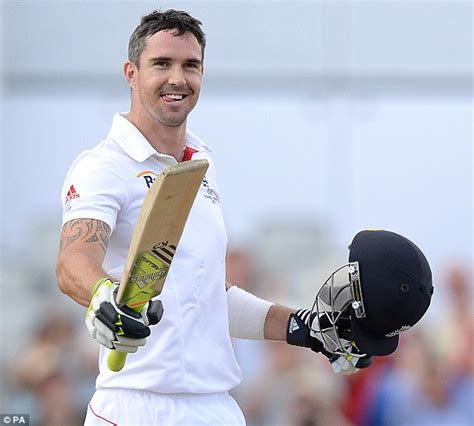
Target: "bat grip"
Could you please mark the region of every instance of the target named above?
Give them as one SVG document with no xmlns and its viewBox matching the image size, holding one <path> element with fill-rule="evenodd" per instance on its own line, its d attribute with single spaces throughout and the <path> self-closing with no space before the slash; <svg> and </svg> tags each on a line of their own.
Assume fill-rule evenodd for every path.
<svg viewBox="0 0 474 426">
<path fill-rule="evenodd" d="M 117 350 L 112 350 L 109 354 L 108 356 L 107 363 L 109 369 L 115 372 L 121 371 L 125 364 L 127 356 L 127 353 L 121 352 Z"/>
<path fill-rule="evenodd" d="M 127 357 L 127 353 L 121 352 L 117 350 L 112 350 L 108 356 L 107 362 L 108 368 L 112 371 L 116 372 L 121 371 L 125 364 Z M 132 307 L 128 307 L 136 312 L 141 312 L 143 308 L 145 303 L 143 303 L 138 306 Z M 120 305 L 123 306 L 128 306 L 126 305 Z M 161 308 L 161 303 L 160 306 Z"/>
</svg>

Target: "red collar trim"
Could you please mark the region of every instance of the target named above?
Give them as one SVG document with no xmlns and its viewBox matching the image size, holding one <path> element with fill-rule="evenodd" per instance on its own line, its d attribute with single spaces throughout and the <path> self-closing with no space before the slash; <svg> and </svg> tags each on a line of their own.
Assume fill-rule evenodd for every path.
<svg viewBox="0 0 474 426">
<path fill-rule="evenodd" d="M 190 147 L 186 146 L 183 152 L 183 157 L 182 161 L 187 161 L 191 160 L 194 153 L 198 152 L 198 150 Z"/>
</svg>

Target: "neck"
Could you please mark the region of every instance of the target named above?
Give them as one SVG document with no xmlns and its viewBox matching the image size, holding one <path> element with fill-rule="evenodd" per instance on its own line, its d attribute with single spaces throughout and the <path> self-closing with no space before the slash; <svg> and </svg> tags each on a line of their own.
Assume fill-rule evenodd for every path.
<svg viewBox="0 0 474 426">
<path fill-rule="evenodd" d="M 144 119 L 140 117 L 147 117 L 141 113 L 141 115 L 130 113 L 124 115 L 143 135 L 156 151 L 162 154 L 166 154 L 174 157 L 178 162 L 182 162 L 183 152 L 185 147 L 186 121 L 178 127 L 172 127 L 166 126 L 146 118 Z"/>
</svg>

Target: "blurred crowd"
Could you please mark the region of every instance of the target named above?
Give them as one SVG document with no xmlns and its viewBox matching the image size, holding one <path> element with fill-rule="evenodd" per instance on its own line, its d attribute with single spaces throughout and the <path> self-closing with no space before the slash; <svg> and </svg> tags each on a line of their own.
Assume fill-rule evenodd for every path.
<svg viewBox="0 0 474 426">
<path fill-rule="evenodd" d="M 454 264 L 445 268 L 439 282 L 435 282 L 435 297 L 443 297 L 436 314 L 422 320 L 418 326 L 402 334 L 399 347 L 392 356 L 376 358 L 371 367 L 351 376 L 335 376 L 324 356 L 281 343 L 234 340 L 235 349 L 244 377 L 242 384 L 232 392 L 243 410 L 249 426 L 389 426 L 431 426 L 435 425 L 458 426 L 474 425 L 474 315 L 472 299 L 472 272 L 469 265 Z M 6 390 L 3 409 L 12 413 L 29 413 L 32 425 L 51 426 L 82 425 L 87 404 L 93 392 L 97 368 L 97 346 L 89 337 L 81 320 L 58 308 L 50 313 L 31 334 L 28 343 L 19 349 L 3 366 L 3 386 Z M 228 257 L 228 280 L 260 296 L 272 299 L 271 279 L 262 279 L 252 261 L 252 256 L 240 250 L 230 250 Z M 311 307 L 312 299 L 306 304 Z"/>
<path fill-rule="evenodd" d="M 7 389 L 3 411 L 10 414 L 29 414 L 30 425 L 53 426 L 79 425 L 83 424 L 87 404 L 93 393 L 95 380 L 98 369 L 97 364 L 98 350 L 97 346 L 77 322 L 77 318 L 71 317 L 59 306 L 56 310 L 51 310 L 32 332 L 28 343 L 22 346 L 8 364 L 3 366 L 4 380 L 3 386 Z"/>
<path fill-rule="evenodd" d="M 442 298 L 430 308 L 437 311 L 422 319 L 418 325 L 401 335 L 399 347 L 395 353 L 386 357 L 377 357 L 369 368 L 350 376 L 335 375 L 324 356 L 276 342 L 260 342 L 256 347 L 255 342 L 235 341 L 235 347 L 245 378 L 241 386 L 235 390 L 235 396 L 243 408 L 249 426 L 442 426 L 474 426 L 474 321 L 473 286 L 471 265 L 457 262 L 444 267 L 439 282 L 435 282 L 435 298 Z M 271 298 L 270 285 L 263 289 L 254 283 L 261 282 L 249 256 L 239 250 L 228 254 L 228 280 L 256 293 Z"/>
</svg>

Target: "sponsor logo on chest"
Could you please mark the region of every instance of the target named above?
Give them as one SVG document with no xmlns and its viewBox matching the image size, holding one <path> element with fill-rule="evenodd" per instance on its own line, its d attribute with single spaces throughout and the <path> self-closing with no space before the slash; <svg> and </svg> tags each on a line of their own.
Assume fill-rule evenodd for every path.
<svg viewBox="0 0 474 426">
<path fill-rule="evenodd" d="M 219 204 L 219 196 L 217 192 L 211 185 L 206 177 L 204 177 L 202 183 L 203 187 L 206 189 L 206 193 L 204 197 L 212 201 L 213 204 Z M 156 179 L 158 174 L 154 172 L 149 170 L 144 171 L 140 172 L 135 177 L 142 179 L 148 190 L 152 185 Z"/>
<path fill-rule="evenodd" d="M 157 176 L 158 175 L 154 172 L 149 170 L 146 170 L 139 173 L 138 173 L 136 177 L 139 178 L 143 179 L 148 189 L 151 187 L 155 180 Z"/>
</svg>

